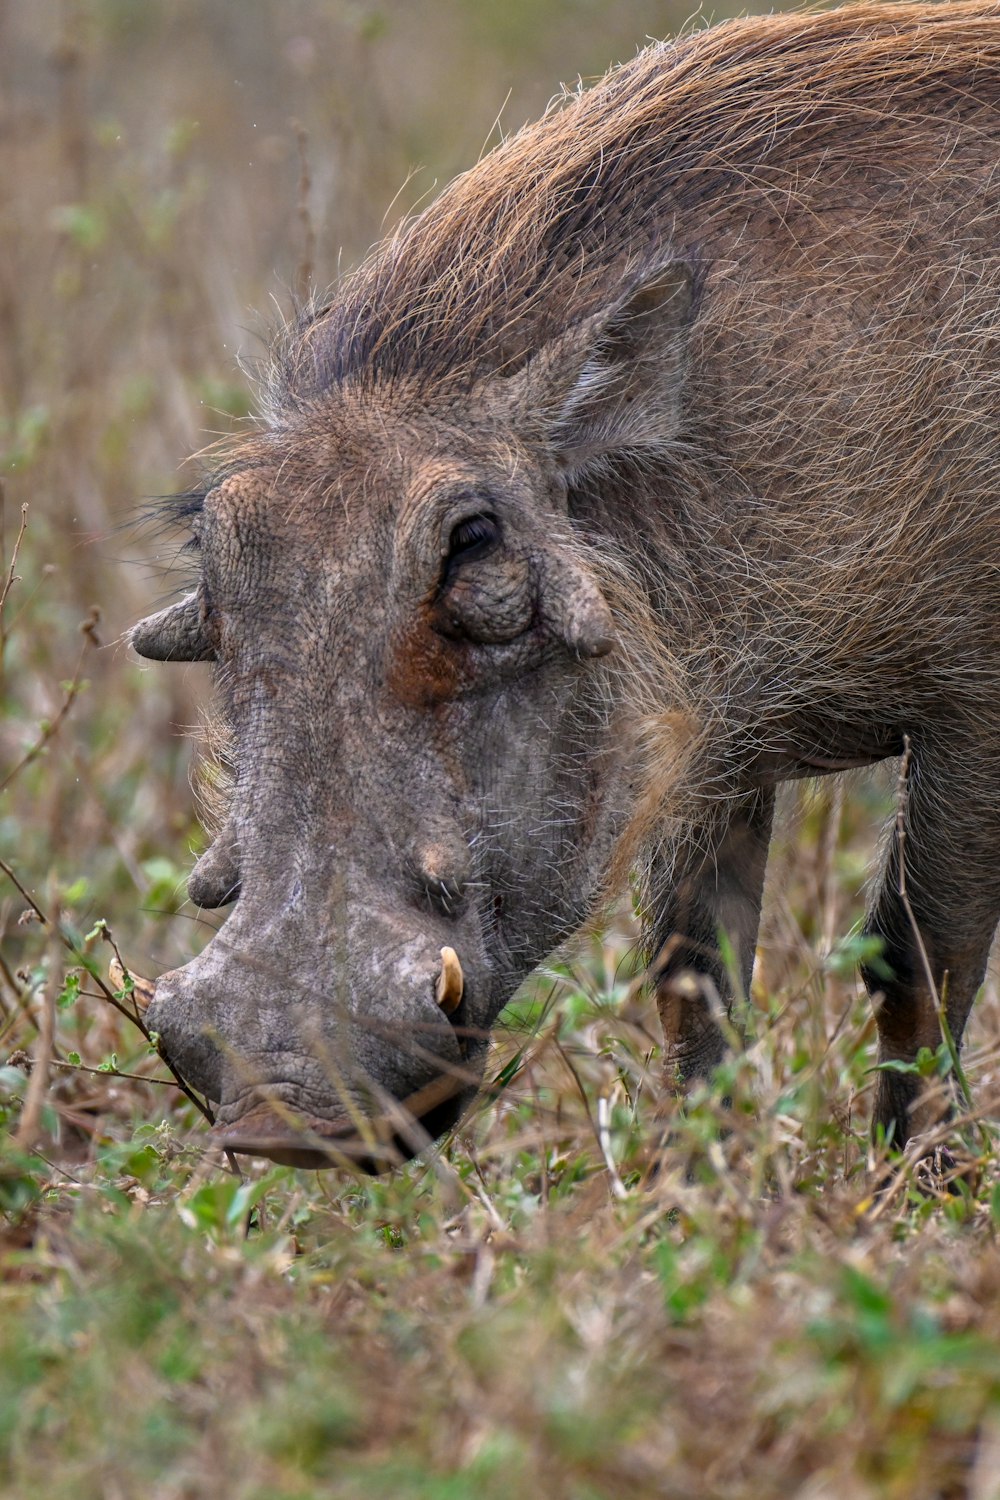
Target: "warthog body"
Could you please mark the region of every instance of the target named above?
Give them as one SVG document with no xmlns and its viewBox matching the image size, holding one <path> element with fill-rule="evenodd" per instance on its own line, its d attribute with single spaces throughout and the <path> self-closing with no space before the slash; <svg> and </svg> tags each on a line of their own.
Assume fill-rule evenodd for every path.
<svg viewBox="0 0 1000 1500">
<path fill-rule="evenodd" d="M 160 979 L 149 1018 L 178 1067 L 220 1105 L 217 1130 L 231 1148 L 320 1163 L 328 1150 L 379 1158 L 375 1137 L 413 1149 L 451 1123 L 480 1073 L 488 1028 L 523 978 L 639 867 L 671 1073 L 702 1076 L 722 1055 L 711 997 L 729 995 L 718 935 L 727 931 L 749 983 L 776 785 L 784 779 L 871 764 L 911 747 L 905 847 L 909 900 L 956 1035 L 961 1036 L 1000 913 L 1000 501 L 1000 7 L 880 5 L 736 21 L 650 50 L 501 145 L 371 255 L 331 300 L 287 333 L 275 357 L 266 424 L 186 508 L 201 555 L 197 591 L 132 634 L 138 652 L 158 659 L 216 660 L 234 768 L 229 820 L 191 877 L 191 898 L 207 907 L 239 898 L 223 929 L 198 959 Z M 870 915 L 893 978 L 874 980 L 882 1059 L 907 1059 L 941 1039 L 931 993 L 899 891 L 898 844 L 890 838 Z M 874 1118 L 901 1142 L 920 1120 L 911 1074 L 880 1073 Z"/>
</svg>

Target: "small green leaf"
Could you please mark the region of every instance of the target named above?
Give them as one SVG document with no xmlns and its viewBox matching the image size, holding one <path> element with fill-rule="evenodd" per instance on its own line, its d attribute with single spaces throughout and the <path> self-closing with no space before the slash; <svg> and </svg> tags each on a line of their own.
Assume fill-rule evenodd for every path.
<svg viewBox="0 0 1000 1500">
<path fill-rule="evenodd" d="M 525 1052 L 521 1049 L 509 1060 L 497 1074 L 490 1085 L 491 1090 L 500 1091 L 507 1087 L 517 1075 L 520 1070 Z"/>
<path fill-rule="evenodd" d="M 837 977 L 848 978 L 863 964 L 878 980 L 888 981 L 894 977 L 893 972 L 883 956 L 884 940 L 879 936 L 858 931 L 850 934 L 833 948 L 825 960 L 824 969 Z"/>
<path fill-rule="evenodd" d="M 68 1009 L 76 1003 L 80 992 L 81 978 L 78 972 L 72 971 L 66 975 L 62 989 L 57 999 L 57 1005 L 59 1009 Z"/>
</svg>

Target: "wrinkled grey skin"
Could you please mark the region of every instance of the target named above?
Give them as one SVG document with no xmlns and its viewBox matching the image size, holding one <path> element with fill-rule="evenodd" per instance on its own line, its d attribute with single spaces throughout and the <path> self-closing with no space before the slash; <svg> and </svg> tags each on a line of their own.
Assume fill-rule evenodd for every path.
<svg viewBox="0 0 1000 1500">
<path fill-rule="evenodd" d="M 489 1026 L 522 980 L 587 914 L 620 824 L 614 765 L 603 742 L 602 659 L 614 645 L 608 606 L 573 554 L 566 517 L 566 434 L 558 456 L 545 441 L 517 442 L 511 420 L 534 400 L 527 379 L 506 383 L 495 415 L 489 391 L 444 416 L 398 402 L 391 416 L 344 392 L 326 402 L 320 438 L 301 433 L 287 465 L 238 475 L 209 492 L 195 526 L 203 573 L 195 601 L 137 627 L 132 641 L 143 655 L 217 658 L 237 766 L 231 821 L 192 877 L 192 896 L 206 906 L 222 904 L 239 884 L 236 909 L 199 959 L 159 979 L 148 1022 L 185 1078 L 219 1104 L 217 1128 L 229 1146 L 311 1165 L 352 1156 L 379 1165 L 374 1132 L 386 1153 L 416 1150 L 451 1124 L 479 1082 Z M 488 555 L 447 559 L 456 526 L 485 512 L 496 518 L 502 539 Z M 460 956 L 466 988 L 458 1011 L 446 1018 L 433 993 L 445 944 Z M 684 276 L 667 287 L 675 324 L 686 306 Z M 566 382 L 579 375 L 591 339 L 584 333 Z"/>
</svg>

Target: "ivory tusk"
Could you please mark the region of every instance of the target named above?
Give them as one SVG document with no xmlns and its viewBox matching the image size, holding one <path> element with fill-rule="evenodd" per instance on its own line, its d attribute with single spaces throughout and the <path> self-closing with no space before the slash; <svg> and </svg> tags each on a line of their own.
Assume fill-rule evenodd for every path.
<svg viewBox="0 0 1000 1500">
<path fill-rule="evenodd" d="M 440 950 L 442 965 L 436 986 L 436 999 L 442 1010 L 449 1015 L 455 1011 L 462 1000 L 464 989 L 464 979 L 460 962 L 457 954 L 453 948 L 445 946 Z"/>
<path fill-rule="evenodd" d="M 155 986 L 154 982 L 127 971 L 115 956 L 111 960 L 109 966 L 109 977 L 113 988 L 117 991 L 124 988 L 128 977 L 132 980 L 132 997 L 140 1016 L 144 1015 L 153 998 Z"/>
</svg>

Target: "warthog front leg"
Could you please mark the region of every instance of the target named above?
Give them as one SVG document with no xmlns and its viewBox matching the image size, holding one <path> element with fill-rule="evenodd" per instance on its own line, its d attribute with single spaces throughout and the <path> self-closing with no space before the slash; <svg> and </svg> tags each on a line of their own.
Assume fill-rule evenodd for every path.
<svg viewBox="0 0 1000 1500">
<path fill-rule="evenodd" d="M 774 810 L 774 792 L 769 789 L 755 791 L 737 805 L 725 823 L 706 838 L 697 858 L 672 879 L 657 926 L 657 946 L 653 970 L 657 1000 L 664 1036 L 664 1067 L 667 1080 L 679 1085 L 708 1076 L 724 1055 L 726 1042 L 719 1024 L 720 1007 L 728 1016 L 733 999 L 731 978 L 719 947 L 723 933 L 732 948 L 743 992 L 748 994 L 759 926 L 762 892 Z"/>
</svg>

